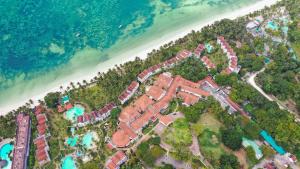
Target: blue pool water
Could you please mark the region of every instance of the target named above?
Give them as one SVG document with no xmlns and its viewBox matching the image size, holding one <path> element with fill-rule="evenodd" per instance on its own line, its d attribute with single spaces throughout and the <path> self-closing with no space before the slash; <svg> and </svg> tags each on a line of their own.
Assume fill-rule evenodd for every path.
<svg viewBox="0 0 300 169">
<path fill-rule="evenodd" d="M 258 159 L 259 159 L 263 156 L 262 151 L 261 151 L 259 146 L 253 141 L 245 138 L 242 138 L 242 143 L 244 147 L 246 147 L 251 146 L 255 152 L 257 160 Z"/>
<path fill-rule="evenodd" d="M 77 136 L 73 136 L 75 137 L 71 137 L 67 138 L 67 141 L 66 141 L 69 146 L 74 147 L 76 146 L 77 142 L 79 137 Z"/>
<path fill-rule="evenodd" d="M 73 122 L 77 120 L 77 117 L 83 115 L 84 113 L 84 108 L 78 105 L 75 105 L 75 106 L 67 111 L 66 110 L 66 115 L 67 119 Z"/>
<path fill-rule="evenodd" d="M 273 21 L 269 21 L 267 24 L 267 28 L 274 30 L 278 30 L 278 25 Z"/>
<path fill-rule="evenodd" d="M 90 148 L 92 143 L 92 139 L 93 137 L 92 133 L 88 132 L 90 133 L 86 133 L 83 137 L 82 142 L 82 146 L 83 144 L 86 148 Z"/>
<path fill-rule="evenodd" d="M 208 43 L 205 43 L 205 47 L 208 53 L 211 53 L 213 49 L 213 46 Z"/>
<path fill-rule="evenodd" d="M 66 156 L 62 161 L 61 168 L 64 169 L 76 169 L 76 165 L 74 160 L 73 157 L 69 156 Z"/>
<path fill-rule="evenodd" d="M 1 160 L 5 160 L 7 161 L 7 165 L 2 169 L 10 169 L 12 164 L 12 162 L 9 156 L 9 155 L 12 151 L 13 149 L 13 145 L 11 144 L 4 144 L 0 149 L 0 158 Z"/>
</svg>

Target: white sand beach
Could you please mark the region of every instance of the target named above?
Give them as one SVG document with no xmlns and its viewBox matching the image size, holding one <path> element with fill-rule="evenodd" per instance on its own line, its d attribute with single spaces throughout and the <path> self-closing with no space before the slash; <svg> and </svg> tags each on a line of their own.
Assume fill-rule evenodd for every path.
<svg viewBox="0 0 300 169">
<path fill-rule="evenodd" d="M 89 70 L 85 70 L 71 75 L 64 78 L 56 81 L 44 87 L 34 90 L 29 94 L 24 97 L 20 97 L 13 100 L 9 100 L 10 103 L 0 104 L 0 115 L 4 115 L 13 110 L 25 104 L 29 99 L 33 100 L 35 104 L 38 104 L 38 100 L 42 100 L 47 93 L 52 92 L 59 91 L 61 85 L 65 89 L 72 81 L 75 84 L 84 80 L 88 81 L 97 75 L 97 72 L 104 72 L 116 65 L 124 63 L 133 60 L 137 57 L 144 59 L 146 58 L 148 53 L 149 53 L 154 49 L 159 49 L 159 47 L 165 44 L 175 40 L 183 37 L 189 33 L 193 30 L 197 31 L 206 25 L 213 24 L 214 22 L 225 18 L 234 19 L 238 17 L 243 16 L 255 11 L 263 9 L 266 6 L 270 6 L 281 0 L 263 0 L 256 3 L 250 5 L 218 16 L 213 18 L 210 18 L 206 20 L 202 20 L 189 25 L 183 26 L 182 28 L 172 31 L 165 35 L 142 44 L 137 45 L 125 51 L 123 50 L 113 50 L 119 52 L 113 52 L 114 57 L 113 57 L 106 61 L 101 63 L 97 66 Z"/>
</svg>

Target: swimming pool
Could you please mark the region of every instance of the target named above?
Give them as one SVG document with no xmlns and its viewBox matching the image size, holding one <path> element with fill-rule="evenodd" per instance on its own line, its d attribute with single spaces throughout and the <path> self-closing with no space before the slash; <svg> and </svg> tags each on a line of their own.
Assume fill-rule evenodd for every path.
<svg viewBox="0 0 300 169">
<path fill-rule="evenodd" d="M 259 159 L 263 156 L 262 152 L 257 144 L 253 141 L 243 137 L 242 139 L 242 143 L 244 147 L 246 147 L 251 146 L 255 152 L 257 160 L 258 159 Z"/>
<path fill-rule="evenodd" d="M 269 21 L 267 24 L 267 28 L 274 30 L 278 30 L 278 25 L 273 21 Z"/>
<path fill-rule="evenodd" d="M 86 133 L 83 137 L 82 141 L 82 145 L 87 148 L 90 148 L 92 143 L 93 134 L 90 132 Z"/>
<path fill-rule="evenodd" d="M 75 105 L 74 107 L 67 111 L 66 112 L 66 118 L 71 121 L 74 122 L 76 121 L 78 116 L 80 116 L 84 114 L 84 109 L 83 107 L 79 105 Z"/>
<path fill-rule="evenodd" d="M 8 143 L 9 144 L 4 144 L 0 149 L 0 159 L 7 161 L 7 165 L 2 169 L 10 169 L 12 164 L 12 162 L 10 158 L 9 159 L 9 154 L 11 153 L 13 149 L 13 145 Z"/>
<path fill-rule="evenodd" d="M 72 156 L 66 156 L 62 161 L 61 167 L 63 168 L 61 169 L 76 169 L 75 161 L 74 160 Z"/>
<path fill-rule="evenodd" d="M 78 136 L 74 136 L 73 138 L 71 137 L 68 138 L 66 142 L 67 142 L 68 145 L 72 147 L 76 146 L 78 140 Z"/>
<path fill-rule="evenodd" d="M 212 49 L 213 51 L 213 46 L 208 43 L 206 43 L 205 45 L 205 49 L 206 48 L 208 53 L 211 53 Z"/>
</svg>

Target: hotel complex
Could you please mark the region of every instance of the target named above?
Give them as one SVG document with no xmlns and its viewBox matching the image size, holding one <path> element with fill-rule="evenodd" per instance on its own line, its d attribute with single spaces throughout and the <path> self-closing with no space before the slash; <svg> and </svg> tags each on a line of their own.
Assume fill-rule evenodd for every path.
<svg viewBox="0 0 300 169">
<path fill-rule="evenodd" d="M 22 113 L 21 113 L 17 115 L 16 121 L 17 125 L 16 142 L 14 147 L 12 165 L 12 169 L 26 169 L 27 167 L 27 161 L 29 154 L 29 146 L 31 134 L 31 120 L 29 115 L 26 115 Z"/>
</svg>

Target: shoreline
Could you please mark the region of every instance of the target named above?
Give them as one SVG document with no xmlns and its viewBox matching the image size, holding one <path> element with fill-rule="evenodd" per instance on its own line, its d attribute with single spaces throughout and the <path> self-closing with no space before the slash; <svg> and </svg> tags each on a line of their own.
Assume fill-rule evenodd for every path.
<svg viewBox="0 0 300 169">
<path fill-rule="evenodd" d="M 72 82 L 75 84 L 84 80 L 88 81 L 97 75 L 97 72 L 105 72 L 109 69 L 117 65 L 133 60 L 137 57 L 143 59 L 147 58 L 148 54 L 154 49 L 158 49 L 165 44 L 176 40 L 185 36 L 193 30 L 195 31 L 199 31 L 205 26 L 213 24 L 215 22 L 225 18 L 232 19 L 244 16 L 255 11 L 257 11 L 275 4 L 281 0 L 263 0 L 253 4 L 236 10 L 232 12 L 226 12 L 223 14 L 221 14 L 210 20 L 207 19 L 202 21 L 191 24 L 169 33 L 159 38 L 152 40 L 125 52 L 121 51 L 112 54 L 115 56 L 106 61 L 99 64 L 89 72 L 81 72 L 75 75 L 73 75 L 64 79 L 65 82 L 60 84 L 53 84 L 54 87 L 49 87 L 45 90 L 34 96 L 29 96 L 25 99 L 20 100 L 1 106 L 0 111 L 0 116 L 3 116 L 7 114 L 11 111 L 19 107 L 24 105 L 30 99 L 34 101 L 34 105 L 38 105 L 38 100 L 42 100 L 48 93 L 53 92 L 60 91 L 60 85 L 65 89 Z"/>
</svg>

